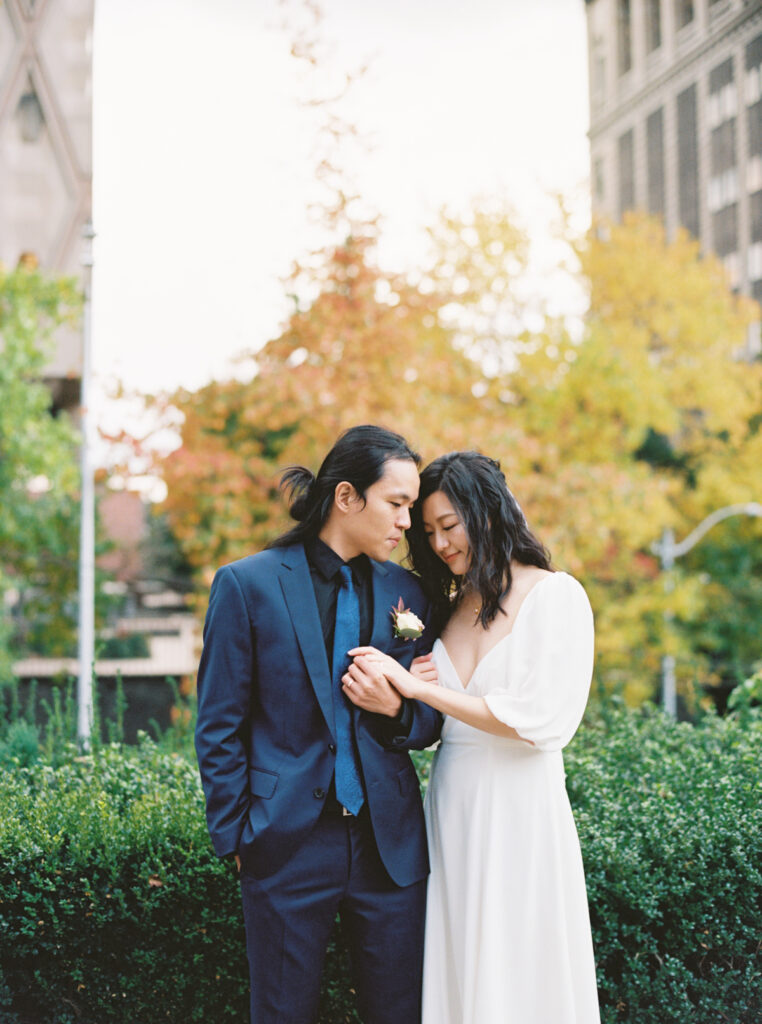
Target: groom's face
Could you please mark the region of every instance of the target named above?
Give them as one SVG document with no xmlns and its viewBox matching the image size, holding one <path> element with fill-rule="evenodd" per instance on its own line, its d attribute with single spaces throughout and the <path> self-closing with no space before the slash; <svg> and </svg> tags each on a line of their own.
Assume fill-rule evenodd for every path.
<svg viewBox="0 0 762 1024">
<path fill-rule="evenodd" d="M 410 510 L 418 495 L 419 479 L 417 467 L 412 460 L 392 459 L 385 462 L 383 475 L 367 489 L 364 503 L 358 497 L 353 503 L 351 512 L 344 518 L 343 525 L 344 538 L 354 555 L 363 554 L 377 561 L 386 561 L 399 543 L 405 530 L 410 527 Z"/>
</svg>

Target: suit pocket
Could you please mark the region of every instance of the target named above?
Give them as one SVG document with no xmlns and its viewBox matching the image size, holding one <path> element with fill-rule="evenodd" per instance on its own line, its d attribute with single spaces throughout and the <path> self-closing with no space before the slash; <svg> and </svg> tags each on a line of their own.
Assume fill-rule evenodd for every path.
<svg viewBox="0 0 762 1024">
<path fill-rule="evenodd" d="M 279 778 L 279 774 L 264 769 L 254 768 L 249 768 L 249 781 L 251 794 L 268 800 L 273 795 Z"/>
</svg>

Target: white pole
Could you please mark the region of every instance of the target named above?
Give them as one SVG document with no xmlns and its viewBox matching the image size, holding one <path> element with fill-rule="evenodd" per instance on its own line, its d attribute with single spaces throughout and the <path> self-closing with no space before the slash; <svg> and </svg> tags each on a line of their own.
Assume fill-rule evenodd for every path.
<svg viewBox="0 0 762 1024">
<path fill-rule="evenodd" d="M 92 676 L 94 669 L 94 605 L 95 593 L 94 478 L 91 455 L 92 411 L 90 407 L 91 399 L 91 289 L 93 260 L 92 243 L 94 236 L 92 224 L 88 221 L 82 229 L 83 244 L 82 265 L 84 269 L 83 347 L 81 390 L 81 453 L 80 457 L 81 475 L 81 496 L 79 574 L 78 657 L 79 675 L 77 693 L 78 714 L 77 721 L 77 738 L 83 749 L 89 749 L 93 720 Z"/>
<path fill-rule="evenodd" d="M 651 549 L 660 557 L 665 595 L 670 594 L 674 588 L 674 581 L 672 573 L 676 559 L 681 557 L 693 548 L 714 525 L 732 516 L 743 515 L 754 517 L 762 517 L 762 505 L 758 502 L 748 502 L 722 507 L 709 515 L 682 541 L 676 544 L 674 532 L 671 528 L 665 528 L 660 541 L 653 544 Z M 665 653 L 662 658 L 662 702 L 664 710 L 675 716 L 677 712 L 677 701 L 675 659 L 671 653 Z M 668 601 L 664 611 L 665 644 L 669 644 L 674 616 Z"/>
<path fill-rule="evenodd" d="M 676 718 L 677 712 L 677 703 L 675 657 L 670 653 L 664 653 L 662 660 L 662 702 L 664 710 Z M 675 558 L 675 542 L 674 531 L 670 528 L 665 528 L 662 535 L 660 550 L 663 578 L 663 585 L 666 596 L 670 594 L 674 587 L 674 580 L 672 574 Z M 669 646 L 671 639 L 673 614 L 670 607 L 668 598 L 664 613 L 664 639 L 665 645 Z"/>
</svg>

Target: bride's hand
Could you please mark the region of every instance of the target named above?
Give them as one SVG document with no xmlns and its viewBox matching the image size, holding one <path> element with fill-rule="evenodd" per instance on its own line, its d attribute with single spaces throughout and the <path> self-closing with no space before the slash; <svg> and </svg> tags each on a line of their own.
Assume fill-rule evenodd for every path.
<svg viewBox="0 0 762 1024">
<path fill-rule="evenodd" d="M 353 664 L 362 670 L 369 673 L 380 671 L 399 693 L 403 697 L 414 699 L 417 695 L 418 688 L 420 684 L 417 678 L 405 669 L 396 661 L 388 655 L 372 647 L 358 647 L 348 652 L 354 660 Z M 352 666 L 350 664 L 350 675 Z"/>
<path fill-rule="evenodd" d="M 438 686 L 438 671 L 433 659 L 433 654 L 429 654 L 417 657 L 412 661 L 410 669 L 410 674 L 421 681 L 433 684 Z"/>
</svg>

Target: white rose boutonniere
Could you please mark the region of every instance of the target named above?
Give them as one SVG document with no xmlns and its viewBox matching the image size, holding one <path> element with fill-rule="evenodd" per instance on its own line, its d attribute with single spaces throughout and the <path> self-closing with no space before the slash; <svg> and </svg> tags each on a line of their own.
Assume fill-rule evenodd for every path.
<svg viewBox="0 0 762 1024">
<path fill-rule="evenodd" d="M 423 623 L 418 616 L 409 609 L 404 607 L 404 601 L 400 596 L 397 608 L 392 608 L 391 614 L 393 622 L 394 636 L 407 640 L 415 640 L 421 637 L 425 628 Z"/>
</svg>

